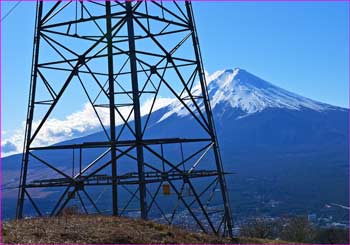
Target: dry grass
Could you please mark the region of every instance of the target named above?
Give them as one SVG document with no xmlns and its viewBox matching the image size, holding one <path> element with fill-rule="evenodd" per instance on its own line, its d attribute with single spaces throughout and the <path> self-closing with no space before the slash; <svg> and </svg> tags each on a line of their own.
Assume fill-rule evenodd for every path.
<svg viewBox="0 0 350 245">
<path fill-rule="evenodd" d="M 255 239 L 242 239 L 234 241 L 227 239 L 222 240 L 214 236 L 207 235 L 202 233 L 194 233 L 170 226 L 155 223 L 150 221 L 136 220 L 120 217 L 116 217 L 93 215 L 67 215 L 54 218 L 37 218 L 15 221 L 4 222 L 2 227 L 3 243 L 12 244 L 49 243 L 53 244 L 64 243 L 72 244 L 73 243 L 87 244 L 146 243 L 228 243 L 272 243 L 270 241 Z"/>
</svg>

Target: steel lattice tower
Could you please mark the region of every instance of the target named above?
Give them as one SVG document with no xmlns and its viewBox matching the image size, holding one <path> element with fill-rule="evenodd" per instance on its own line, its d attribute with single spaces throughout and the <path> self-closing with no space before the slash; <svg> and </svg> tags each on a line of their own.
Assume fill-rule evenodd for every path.
<svg viewBox="0 0 350 245">
<path fill-rule="evenodd" d="M 26 214 L 26 207 L 32 206 L 38 215 L 58 215 L 74 201 L 87 213 L 95 212 L 102 213 L 105 207 L 111 208 L 108 212 L 114 215 L 132 215 L 147 219 L 154 219 L 171 224 L 186 224 L 192 228 L 220 235 L 232 235 L 232 219 L 224 173 L 220 156 L 194 19 L 191 2 L 131 1 L 122 2 L 114 1 L 68 1 L 48 2 L 38 1 L 37 6 L 32 69 L 20 184 L 16 217 L 21 218 Z M 58 144 L 43 145 L 42 135 L 48 132 L 51 118 L 60 113 L 59 106 L 67 110 L 84 104 L 83 96 L 100 126 L 102 134 Z M 181 135 L 184 125 L 162 124 L 162 119 L 151 119 L 158 113 L 153 109 L 161 94 L 172 97 L 174 109 L 192 118 L 185 125 L 193 134 Z M 141 105 L 146 101 L 150 102 L 147 113 L 142 112 Z M 48 191 L 55 194 L 46 199 L 37 197 Z M 103 203 L 98 203 L 103 196 Z"/>
</svg>

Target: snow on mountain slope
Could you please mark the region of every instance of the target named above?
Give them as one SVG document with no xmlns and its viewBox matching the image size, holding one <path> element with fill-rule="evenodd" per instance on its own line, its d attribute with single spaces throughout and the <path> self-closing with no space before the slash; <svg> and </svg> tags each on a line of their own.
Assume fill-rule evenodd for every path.
<svg viewBox="0 0 350 245">
<path fill-rule="evenodd" d="M 216 79 L 209 82 L 208 86 L 209 94 L 211 98 L 212 107 L 213 107 L 222 102 L 227 102 L 234 108 L 239 108 L 248 113 L 253 113 L 264 110 L 269 107 L 293 109 L 298 110 L 304 108 L 320 111 L 333 108 L 332 106 L 318 102 L 312 100 L 287 91 L 271 84 L 241 69 L 237 68 L 233 70 L 227 70 L 220 74 Z"/>
<path fill-rule="evenodd" d="M 208 83 L 208 91 L 211 102 L 212 109 L 215 110 L 218 106 L 225 111 L 234 108 L 243 112 L 245 116 L 262 111 L 268 108 L 281 108 L 293 110 L 297 110 L 308 109 L 316 111 L 320 111 L 336 109 L 341 109 L 339 108 L 312 100 L 285 90 L 276 86 L 257 77 L 242 69 L 237 68 L 217 72 L 207 77 Z M 180 102 L 176 101 L 168 106 L 168 110 L 159 121 L 162 121 L 170 116 L 174 114 L 181 117 L 188 115 L 189 113 L 185 107 L 180 104 Z M 200 90 L 199 84 L 193 90 L 194 95 L 199 94 Z M 193 106 L 188 102 L 188 105 L 194 110 Z M 204 109 L 202 105 L 200 109 Z"/>
</svg>

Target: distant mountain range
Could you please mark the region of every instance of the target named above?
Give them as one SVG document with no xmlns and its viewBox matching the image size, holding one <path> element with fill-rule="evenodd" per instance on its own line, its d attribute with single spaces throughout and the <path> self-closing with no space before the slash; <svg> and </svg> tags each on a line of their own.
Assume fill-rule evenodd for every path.
<svg viewBox="0 0 350 245">
<path fill-rule="evenodd" d="M 348 215 L 342 210 L 326 205 L 330 203 L 337 203 L 348 206 L 349 194 L 348 179 L 349 175 L 348 154 L 349 149 L 348 128 L 348 109 L 338 107 L 318 102 L 287 91 L 257 77 L 242 69 L 231 69 L 215 72 L 208 84 L 208 90 L 215 119 L 217 134 L 219 141 L 225 170 L 235 172 L 227 178 L 234 215 L 236 219 L 258 215 L 282 216 L 280 215 L 315 213 L 320 216 L 333 216 L 339 220 Z M 151 117 L 149 135 L 155 138 L 165 136 L 169 137 L 190 134 L 200 134 L 200 132 L 193 131 L 190 126 L 193 120 L 186 109 L 178 102 L 174 102 L 153 113 Z M 20 167 L 20 154 L 3 158 L 3 208 L 5 217 L 13 216 L 15 198 L 17 190 L 7 188 L 18 182 L 18 171 Z M 93 141 L 97 141 L 103 137 L 103 133 L 99 132 L 81 138 L 62 143 L 73 143 Z M 62 154 L 50 156 L 63 162 L 68 157 Z M 175 125 L 170 133 L 167 129 L 171 125 Z M 194 92 L 199 89 L 195 87 Z"/>
</svg>

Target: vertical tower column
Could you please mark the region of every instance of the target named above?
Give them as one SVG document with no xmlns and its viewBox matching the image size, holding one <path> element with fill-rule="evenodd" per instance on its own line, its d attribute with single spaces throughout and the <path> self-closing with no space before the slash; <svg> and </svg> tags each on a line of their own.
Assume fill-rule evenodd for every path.
<svg viewBox="0 0 350 245">
<path fill-rule="evenodd" d="M 113 47 L 112 36 L 111 5 L 110 1 L 106 1 L 106 6 L 105 4 L 106 12 L 106 37 L 107 41 L 108 63 L 108 67 L 109 99 L 110 121 L 110 127 L 111 149 L 111 156 L 112 178 L 112 209 L 113 215 L 118 215 L 117 181 L 116 151 L 116 147 L 115 118 L 115 112 L 114 89 L 114 72 L 113 65 L 114 67 L 113 60 Z"/>
<path fill-rule="evenodd" d="M 215 126 L 210 104 L 210 102 L 206 84 L 203 65 L 201 55 L 197 32 L 196 30 L 192 6 L 190 1 L 186 1 L 186 8 L 188 16 L 190 27 L 192 30 L 192 38 L 195 55 L 197 64 L 197 68 L 202 92 L 204 99 L 204 104 L 208 120 L 209 130 L 211 138 L 213 143 L 214 155 L 217 168 L 218 172 L 218 178 L 221 190 L 223 200 L 224 204 L 225 217 L 229 236 L 232 237 L 232 214 L 229 202 L 229 198 L 228 196 L 226 182 L 223 169 L 221 157 L 219 149 L 218 140 L 217 141 Z"/>
<path fill-rule="evenodd" d="M 24 150 L 22 158 L 22 165 L 21 169 L 19 190 L 18 195 L 16 215 L 18 219 L 22 218 L 23 214 L 23 208 L 25 193 L 28 166 L 29 162 L 29 151 L 32 134 L 32 123 L 34 115 L 35 97 L 37 81 L 38 71 L 39 54 L 40 40 L 40 34 L 42 22 L 41 23 L 43 7 L 43 2 L 39 1 L 37 4 L 37 10 L 36 17 L 34 42 L 33 59 L 31 79 L 29 97 L 27 115 L 26 122 L 25 137 L 24 146 Z"/>
<path fill-rule="evenodd" d="M 144 158 L 142 142 L 141 116 L 140 107 L 140 103 L 139 98 L 140 94 L 138 86 L 138 79 L 136 58 L 135 47 L 134 27 L 133 22 L 133 14 L 132 5 L 131 1 L 126 1 L 126 8 L 128 36 L 129 47 L 130 67 L 133 98 L 134 112 L 134 118 L 136 138 L 137 163 L 138 167 L 139 183 L 141 218 L 143 219 L 147 219 L 146 188 L 144 174 Z"/>
</svg>

